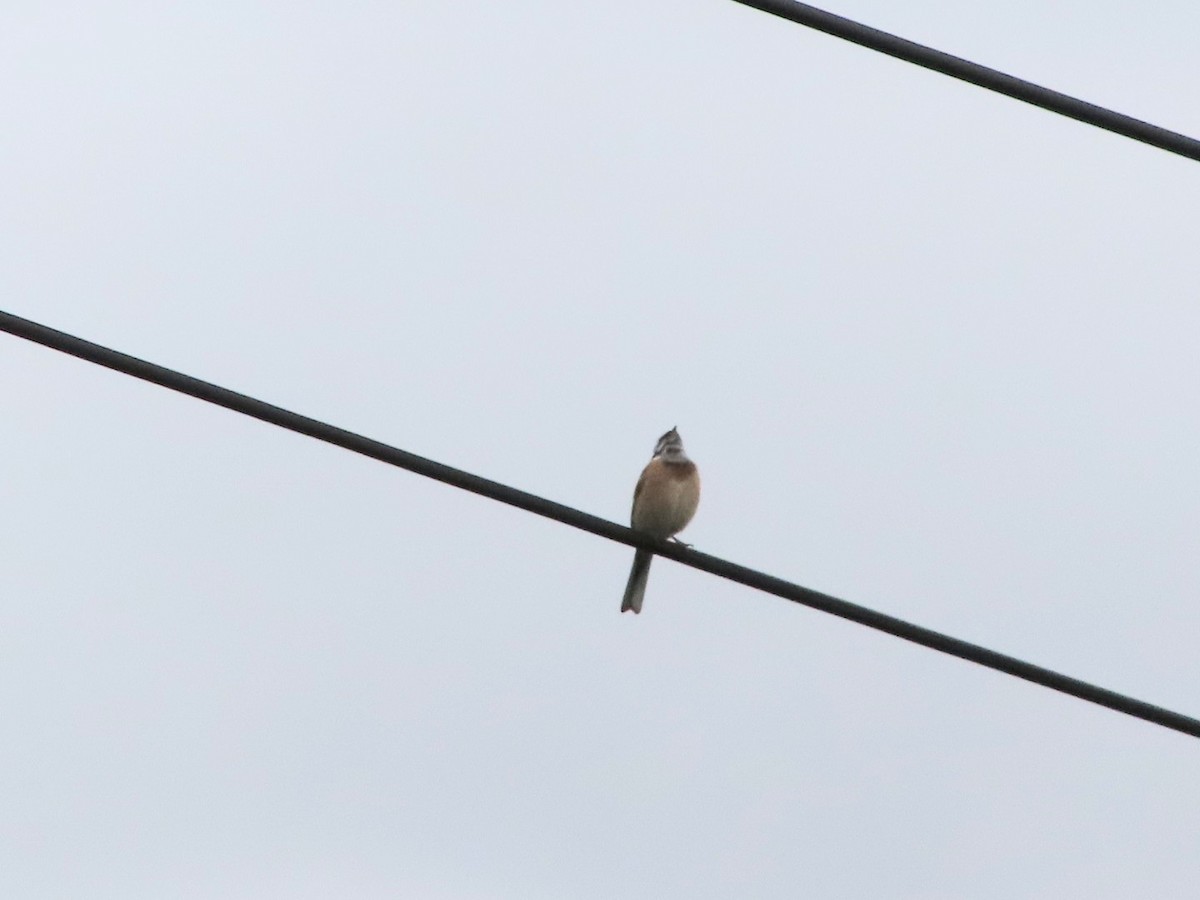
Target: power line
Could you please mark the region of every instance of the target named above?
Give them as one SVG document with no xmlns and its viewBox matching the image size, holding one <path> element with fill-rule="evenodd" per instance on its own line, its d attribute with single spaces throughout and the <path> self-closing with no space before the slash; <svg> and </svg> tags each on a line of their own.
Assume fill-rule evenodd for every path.
<svg viewBox="0 0 1200 900">
<path fill-rule="evenodd" d="M 733 0 L 739 3 L 897 58 L 1014 98 L 1049 111 L 1128 137 L 1200 162 L 1200 140 L 1134 118 L 888 33 L 794 0 Z"/>
<path fill-rule="evenodd" d="M 537 496 L 422 457 L 354 433 L 85 340 L 5 312 L 0 312 L 0 330 L 79 358 L 343 448 L 623 544 L 643 548 L 686 565 L 1037 684 L 1199 738 L 1200 720 L 1153 705 L 876 611 L 674 543 L 660 541 L 629 528 Z"/>
</svg>

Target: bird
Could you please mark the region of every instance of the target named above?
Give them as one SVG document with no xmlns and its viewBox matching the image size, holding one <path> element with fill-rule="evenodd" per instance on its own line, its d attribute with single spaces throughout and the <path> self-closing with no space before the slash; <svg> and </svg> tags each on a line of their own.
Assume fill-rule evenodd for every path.
<svg viewBox="0 0 1200 900">
<path fill-rule="evenodd" d="M 631 516 L 631 528 L 663 539 L 672 538 L 686 527 L 696 512 L 700 494 L 700 479 L 697 467 L 687 455 L 676 427 L 658 439 L 651 459 L 642 472 L 635 488 Z M 637 549 L 623 598 L 621 612 L 640 613 L 653 554 L 649 550 Z"/>
</svg>

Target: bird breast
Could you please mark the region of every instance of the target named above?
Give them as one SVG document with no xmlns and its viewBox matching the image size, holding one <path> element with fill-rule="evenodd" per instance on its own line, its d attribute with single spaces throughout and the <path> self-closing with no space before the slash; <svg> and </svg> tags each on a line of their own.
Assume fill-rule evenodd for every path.
<svg viewBox="0 0 1200 900">
<path fill-rule="evenodd" d="M 664 538 L 672 536 L 683 529 L 692 518 L 698 506 L 700 486 L 698 473 L 693 463 L 668 463 L 655 458 L 645 469 L 636 491 L 631 519 L 632 528 Z"/>
</svg>

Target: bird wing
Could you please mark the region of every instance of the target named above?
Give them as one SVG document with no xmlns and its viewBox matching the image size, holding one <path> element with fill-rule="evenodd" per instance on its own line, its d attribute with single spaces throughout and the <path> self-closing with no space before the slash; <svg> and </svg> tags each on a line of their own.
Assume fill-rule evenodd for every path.
<svg viewBox="0 0 1200 900">
<path fill-rule="evenodd" d="M 635 487 L 633 498 L 632 508 L 636 508 L 638 500 L 642 492 L 647 481 L 647 476 L 650 470 L 649 464 L 642 472 Z"/>
</svg>

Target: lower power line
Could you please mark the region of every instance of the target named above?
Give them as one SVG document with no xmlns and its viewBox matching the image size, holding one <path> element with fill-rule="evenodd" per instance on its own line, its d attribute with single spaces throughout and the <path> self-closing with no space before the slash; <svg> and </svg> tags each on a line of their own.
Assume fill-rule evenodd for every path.
<svg viewBox="0 0 1200 900">
<path fill-rule="evenodd" d="M 1200 720 L 1160 707 L 876 611 L 680 545 L 655 538 L 573 508 L 425 458 L 354 433 L 5 312 L 0 312 L 0 330 L 79 358 L 448 484 L 626 545 L 646 549 L 680 563 L 904 639 L 1194 737 L 1200 737 Z"/>
</svg>

